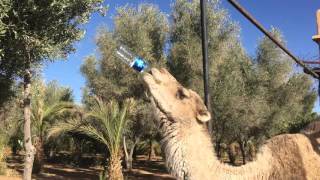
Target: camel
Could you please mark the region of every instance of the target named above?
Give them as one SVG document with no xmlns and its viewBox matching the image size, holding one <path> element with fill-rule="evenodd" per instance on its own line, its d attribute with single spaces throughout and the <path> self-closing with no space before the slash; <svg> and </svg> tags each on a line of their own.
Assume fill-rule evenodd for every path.
<svg viewBox="0 0 320 180">
<path fill-rule="evenodd" d="M 199 95 L 195 92 L 189 89 L 184 88 L 166 69 L 157 69 L 153 68 L 150 73 L 146 73 L 143 77 L 145 83 L 151 95 L 150 97 L 156 117 L 156 123 L 162 136 L 161 144 L 165 157 L 167 167 L 171 174 L 178 179 L 203 180 L 240 180 L 244 179 L 253 180 L 291 180 L 295 179 L 300 180 L 306 179 L 315 180 L 320 180 L 320 156 L 315 150 L 307 136 L 302 134 L 285 134 L 274 137 L 267 141 L 261 148 L 255 160 L 242 166 L 236 167 L 220 162 L 214 153 L 212 142 L 207 129 L 206 122 L 210 120 L 211 116 Z"/>
</svg>

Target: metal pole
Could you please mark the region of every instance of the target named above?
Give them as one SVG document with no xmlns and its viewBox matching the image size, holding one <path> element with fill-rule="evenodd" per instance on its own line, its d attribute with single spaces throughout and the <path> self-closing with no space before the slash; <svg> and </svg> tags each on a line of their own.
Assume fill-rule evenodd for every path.
<svg viewBox="0 0 320 180">
<path fill-rule="evenodd" d="M 318 9 L 316 13 L 317 29 L 317 34 L 311 38 L 317 43 L 319 50 L 319 62 L 320 60 L 320 9 Z M 318 100 L 320 104 L 320 79 L 318 79 Z"/>
<path fill-rule="evenodd" d="M 308 67 L 301 61 L 296 57 L 285 47 L 268 32 L 257 20 L 253 18 L 253 16 L 246 11 L 239 3 L 234 0 L 227 0 L 243 15 L 253 24 L 263 33 L 271 40 L 288 55 L 298 64 L 305 69 L 305 71 L 309 72 L 313 77 L 318 79 L 319 77 L 320 76 Z"/>
<path fill-rule="evenodd" d="M 318 99 L 320 105 L 320 79 L 318 79 Z M 320 41 L 318 42 L 317 42 L 319 50 L 319 61 L 320 59 Z M 320 25 L 318 23 L 318 28 L 319 28 Z M 318 29 L 318 34 L 319 34 L 319 31 L 320 29 Z M 320 12 L 319 10 L 318 12 Z"/>
<path fill-rule="evenodd" d="M 201 24 L 202 42 L 202 46 L 203 66 L 203 73 L 204 93 L 204 98 L 205 104 L 209 112 L 211 112 L 210 102 L 209 89 L 208 85 L 209 81 L 209 77 L 208 60 L 208 44 L 207 35 L 206 8 L 206 1 L 208 0 L 200 0 L 201 18 Z M 208 124 L 208 128 L 210 135 L 212 132 L 213 124 L 211 119 Z"/>
<path fill-rule="evenodd" d="M 201 24 L 202 42 L 202 46 L 203 64 L 203 73 L 204 91 L 204 98 L 205 104 L 207 107 L 207 109 L 210 105 L 209 104 L 210 99 L 209 101 L 208 81 L 209 80 L 208 65 L 208 49 L 207 32 L 206 13 L 206 0 L 200 0 L 201 12 Z"/>
</svg>

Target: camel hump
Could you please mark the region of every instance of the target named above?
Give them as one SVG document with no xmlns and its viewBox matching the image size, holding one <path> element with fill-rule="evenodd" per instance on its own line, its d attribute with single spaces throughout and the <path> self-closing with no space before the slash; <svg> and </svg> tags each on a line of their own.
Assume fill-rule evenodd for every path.
<svg viewBox="0 0 320 180">
<path fill-rule="evenodd" d="M 310 134 L 319 133 L 320 131 L 320 120 L 316 120 L 318 121 L 314 121 L 308 124 L 306 127 L 301 130 L 301 133 L 306 134 Z"/>
</svg>

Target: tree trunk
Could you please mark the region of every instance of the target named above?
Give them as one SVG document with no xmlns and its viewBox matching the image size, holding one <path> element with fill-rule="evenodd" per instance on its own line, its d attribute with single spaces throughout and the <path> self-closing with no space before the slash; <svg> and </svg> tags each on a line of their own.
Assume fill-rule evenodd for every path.
<svg viewBox="0 0 320 180">
<path fill-rule="evenodd" d="M 130 148 L 130 152 L 128 154 L 128 150 L 127 148 L 125 136 L 123 138 L 123 145 L 125 154 L 126 168 L 130 173 L 132 171 L 133 163 L 133 158 L 134 150 L 136 145 L 139 141 L 139 137 L 138 139 L 137 137 L 134 143 Z"/>
<path fill-rule="evenodd" d="M 124 135 L 123 138 L 123 145 L 125 156 L 125 164 L 126 162 L 125 166 L 127 166 L 125 168 L 129 171 L 131 171 L 132 167 L 130 163 L 130 159 L 127 148 L 126 141 L 126 139 Z"/>
<path fill-rule="evenodd" d="M 126 169 L 130 172 L 132 169 L 132 156 L 130 156 L 130 154 L 128 152 L 126 141 L 126 139 L 124 135 L 123 137 L 123 146 L 125 154 L 125 161 L 126 165 L 125 163 Z"/>
<path fill-rule="evenodd" d="M 219 139 L 216 143 L 216 151 L 218 159 L 222 158 L 221 157 L 221 142 Z"/>
<path fill-rule="evenodd" d="M 246 159 L 245 146 L 244 142 L 240 141 L 238 142 L 240 146 L 240 150 L 241 152 L 243 165 L 247 164 L 246 163 Z"/>
<path fill-rule="evenodd" d="M 230 164 L 235 165 L 235 156 L 236 152 L 235 154 L 235 148 L 233 144 L 231 143 L 228 147 L 228 151 L 227 149 Z"/>
<path fill-rule="evenodd" d="M 250 143 L 248 147 L 249 151 L 249 160 L 252 161 L 254 160 L 256 153 L 255 145 L 252 143 Z"/>
<path fill-rule="evenodd" d="M 56 155 L 56 151 L 57 150 L 53 149 L 50 148 L 48 155 L 48 156 L 50 159 L 54 159 Z"/>
<path fill-rule="evenodd" d="M 37 140 L 35 144 L 36 151 L 33 168 L 33 173 L 37 173 L 36 174 L 41 172 L 43 165 L 44 154 L 43 143 L 41 139 L 39 138 L 37 138 Z"/>
<path fill-rule="evenodd" d="M 0 122 L 4 122 L 6 118 L 5 114 L 5 110 L 0 110 Z"/>
<path fill-rule="evenodd" d="M 121 162 L 121 158 L 119 154 L 111 154 L 109 161 L 108 172 L 108 180 L 123 180 L 124 178 L 122 172 Z"/>
<path fill-rule="evenodd" d="M 150 143 L 150 147 L 149 156 L 149 161 L 153 160 L 151 159 L 155 157 L 155 153 L 153 145 L 153 143 L 152 138 L 149 143 Z"/>
<path fill-rule="evenodd" d="M 31 86 L 31 74 L 29 70 L 29 68 L 27 68 L 26 73 L 24 77 L 24 134 L 25 154 L 25 163 L 24 167 L 23 180 L 31 180 L 32 171 L 34 159 L 35 151 L 36 151 L 33 145 L 32 146 L 31 131 L 31 112 L 30 108 L 31 102 L 31 92 L 30 94 Z"/>
<path fill-rule="evenodd" d="M 131 158 L 130 156 L 126 158 L 126 167 L 127 171 L 131 172 L 132 171 L 133 161 L 132 156 Z"/>
<path fill-rule="evenodd" d="M 75 162 L 77 165 L 78 167 L 81 163 L 82 155 L 82 142 L 81 142 L 82 140 L 77 139 L 76 138 L 74 142 L 75 146 L 73 150 L 74 151 L 73 154 L 73 158 L 72 156 L 73 162 Z"/>
</svg>

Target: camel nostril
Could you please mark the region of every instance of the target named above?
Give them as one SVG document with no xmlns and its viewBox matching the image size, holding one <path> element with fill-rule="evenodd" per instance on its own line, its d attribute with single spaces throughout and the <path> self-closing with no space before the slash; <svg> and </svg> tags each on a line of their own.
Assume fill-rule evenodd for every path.
<svg viewBox="0 0 320 180">
<path fill-rule="evenodd" d="M 165 72 L 166 74 L 166 70 L 163 68 L 162 67 L 159 71 L 164 74 Z"/>
</svg>

